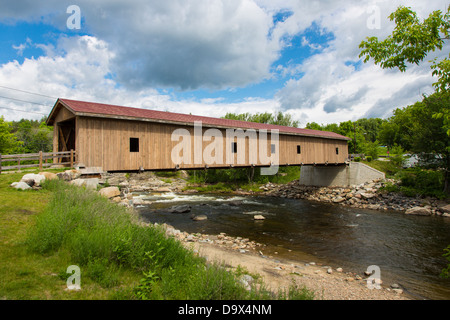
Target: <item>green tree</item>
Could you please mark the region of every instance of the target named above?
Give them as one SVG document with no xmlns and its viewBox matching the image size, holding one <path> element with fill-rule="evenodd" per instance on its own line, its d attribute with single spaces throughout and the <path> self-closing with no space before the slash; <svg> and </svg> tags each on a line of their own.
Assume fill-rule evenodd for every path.
<svg viewBox="0 0 450 320">
<path fill-rule="evenodd" d="M 0 118 L 0 154 L 9 154 L 14 153 L 21 144 L 21 142 L 17 140 L 16 136 L 11 132 L 12 128 L 11 129 L 11 124 L 5 121 L 2 115 Z"/>
<path fill-rule="evenodd" d="M 228 113 L 222 118 L 228 119 L 244 121 L 261 123 L 277 125 L 293 127 L 298 127 L 299 121 L 294 120 L 291 114 L 279 112 L 273 114 L 267 112 L 263 113 L 258 113 L 254 114 L 246 113 L 240 114 Z"/>
<path fill-rule="evenodd" d="M 312 123 L 307 123 L 306 127 L 304 128 L 314 130 L 324 131 L 323 127 L 315 122 L 310 122 Z"/>
<path fill-rule="evenodd" d="M 356 121 L 356 125 L 362 129 L 366 140 L 371 142 L 375 142 L 377 139 L 379 131 L 382 125 L 382 124 L 387 121 L 379 118 L 362 118 Z"/>
<path fill-rule="evenodd" d="M 364 57 L 364 62 L 368 62 L 373 57 L 375 64 L 379 65 L 383 68 L 397 68 L 403 72 L 407 69 L 407 63 L 419 65 L 431 51 L 442 50 L 445 40 L 449 40 L 450 24 L 450 6 L 445 14 L 438 10 L 432 12 L 427 19 L 422 21 L 418 18 L 417 13 L 413 11 L 409 7 L 401 6 L 389 16 L 390 20 L 395 22 L 396 26 L 392 34 L 382 41 L 379 41 L 377 37 L 369 37 L 359 45 L 362 50 L 359 57 Z M 436 59 L 431 67 L 433 70 L 432 74 L 438 76 L 438 80 L 434 85 L 438 91 L 446 91 L 450 88 L 449 65 L 450 60 L 447 57 L 440 61 Z"/>
<path fill-rule="evenodd" d="M 401 6 L 389 16 L 390 20 L 395 22 L 396 26 L 392 34 L 382 41 L 379 41 L 377 37 L 368 37 L 366 41 L 362 41 L 359 46 L 362 50 L 359 57 L 363 57 L 366 64 L 372 57 L 375 64 L 379 65 L 383 68 L 397 68 L 403 73 L 407 67 L 407 63 L 419 65 L 427 56 L 431 52 L 438 50 L 442 50 L 445 41 L 450 39 L 450 5 L 445 14 L 439 10 L 434 11 L 425 19 L 421 21 L 415 12 L 408 7 Z M 438 78 L 433 85 L 438 92 L 447 92 L 450 88 L 450 53 L 449 56 L 439 60 L 436 57 L 431 63 L 432 75 Z M 450 136 L 450 105 L 441 106 L 441 110 L 437 110 L 434 115 L 435 118 L 443 118 L 443 125 L 446 130 L 447 135 Z"/>
<path fill-rule="evenodd" d="M 383 123 L 379 131 L 378 138 L 381 144 L 386 145 L 389 149 L 395 145 L 400 145 L 403 149 L 411 151 L 415 132 L 413 128 L 413 122 L 414 120 L 411 106 L 406 108 L 398 108 L 393 111 L 393 116 L 388 119 L 387 122 Z"/>
<path fill-rule="evenodd" d="M 437 167 L 444 171 L 444 191 L 449 192 L 450 148 L 450 141 L 443 123 L 444 119 L 433 116 L 446 105 L 450 105 L 450 92 L 445 93 L 435 93 L 414 104 L 402 109 L 396 109 L 393 116 L 389 118 L 387 123 L 383 125 L 379 135 L 381 142 L 386 144 L 391 147 L 397 145 L 403 148 L 417 154 L 424 160 L 432 156 L 437 164 Z"/>
<path fill-rule="evenodd" d="M 364 132 L 362 127 L 356 125 L 356 122 L 350 121 L 351 120 L 339 123 L 339 128 L 338 133 L 347 137 L 353 139 L 348 142 L 349 153 L 359 154 L 364 152 L 363 148 L 366 142 Z"/>
<path fill-rule="evenodd" d="M 18 140 L 23 142 L 21 147 L 20 152 L 25 153 L 36 153 L 40 151 L 48 152 L 52 151 L 52 142 L 53 136 L 52 127 L 48 127 L 45 123 L 45 118 L 40 120 L 36 120 L 22 119 L 16 122 L 17 121 L 12 122 L 12 131 L 16 136 Z"/>
<path fill-rule="evenodd" d="M 378 141 L 376 140 L 374 141 L 366 141 L 362 148 L 363 148 L 364 153 L 367 157 L 368 156 L 372 157 L 373 160 L 377 159 L 380 152 L 380 145 Z"/>
</svg>

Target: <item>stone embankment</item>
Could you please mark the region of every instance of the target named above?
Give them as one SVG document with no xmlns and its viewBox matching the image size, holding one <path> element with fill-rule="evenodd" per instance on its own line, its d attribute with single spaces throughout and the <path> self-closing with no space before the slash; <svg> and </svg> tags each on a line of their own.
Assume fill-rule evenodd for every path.
<svg viewBox="0 0 450 320">
<path fill-rule="evenodd" d="M 284 185 L 277 185 L 269 183 L 259 188 L 270 196 L 297 199 L 304 199 L 314 201 L 337 204 L 359 208 L 387 211 L 390 210 L 406 212 L 406 214 L 421 215 L 435 215 L 439 216 L 450 217 L 450 205 L 447 203 L 438 199 L 430 198 L 417 198 L 407 197 L 397 193 L 390 193 L 383 191 L 383 187 L 388 183 L 395 183 L 395 181 L 390 179 L 382 180 L 378 179 L 361 185 L 350 187 L 318 187 L 301 185 L 297 180 Z"/>
</svg>

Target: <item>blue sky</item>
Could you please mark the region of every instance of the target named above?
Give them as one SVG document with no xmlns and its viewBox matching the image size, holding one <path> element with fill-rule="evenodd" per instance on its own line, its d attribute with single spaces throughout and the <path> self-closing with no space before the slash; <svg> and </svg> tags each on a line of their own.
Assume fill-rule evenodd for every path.
<svg viewBox="0 0 450 320">
<path fill-rule="evenodd" d="M 433 80 L 428 64 L 409 68 L 406 73 L 382 70 L 371 63 L 363 64 L 358 57 L 358 45 L 365 37 L 373 35 L 384 37 L 392 31 L 392 25 L 385 17 L 400 5 L 412 2 L 398 1 L 350 1 L 212 0 L 208 1 L 188 0 L 171 0 L 163 3 L 138 0 L 127 2 L 99 0 L 95 2 L 79 1 L 81 29 L 69 30 L 65 22 L 72 17 L 66 10 L 72 3 L 68 1 L 55 1 L 35 2 L 26 0 L 13 2 L 0 0 L 0 88 L 0 114 L 8 120 L 17 120 L 23 117 L 36 119 L 50 111 L 56 97 L 60 97 L 154 109 L 219 117 L 228 112 L 289 112 L 303 127 L 308 122 L 328 123 L 355 120 L 362 117 L 388 117 L 396 107 L 403 107 L 420 99 L 420 93 L 431 93 Z M 413 9 L 423 16 L 434 10 L 446 8 L 441 1 L 414 1 Z M 378 9 L 380 26 L 374 30 L 369 25 L 374 6 Z"/>
</svg>

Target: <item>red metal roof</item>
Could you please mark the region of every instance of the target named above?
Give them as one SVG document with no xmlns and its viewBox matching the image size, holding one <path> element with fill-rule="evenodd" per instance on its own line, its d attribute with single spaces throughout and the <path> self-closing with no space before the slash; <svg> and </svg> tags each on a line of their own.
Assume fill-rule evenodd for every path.
<svg viewBox="0 0 450 320">
<path fill-rule="evenodd" d="M 109 117 L 114 116 L 137 118 L 135 120 L 144 119 L 153 119 L 157 121 L 170 122 L 188 123 L 193 125 L 196 122 L 201 121 L 203 125 L 222 127 L 249 129 L 259 130 L 261 129 L 270 130 L 279 130 L 280 133 L 288 133 L 309 136 L 313 136 L 343 140 L 352 140 L 336 133 L 323 131 L 290 127 L 275 125 L 235 120 L 217 118 L 176 113 L 136 108 L 105 104 L 65 99 L 58 99 L 55 106 L 60 102 L 78 115 L 93 115 Z M 54 110 L 48 118 L 50 119 Z"/>
</svg>

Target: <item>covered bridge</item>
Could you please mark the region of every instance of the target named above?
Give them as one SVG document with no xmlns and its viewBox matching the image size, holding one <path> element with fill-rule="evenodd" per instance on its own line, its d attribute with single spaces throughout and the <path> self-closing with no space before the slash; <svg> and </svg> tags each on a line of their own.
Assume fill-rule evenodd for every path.
<svg viewBox="0 0 450 320">
<path fill-rule="evenodd" d="M 47 125 L 54 127 L 53 144 L 53 152 L 76 150 L 76 163 L 81 163 L 88 167 L 100 167 L 106 171 L 163 170 L 184 169 L 243 167 L 277 165 L 343 165 L 348 157 L 347 137 L 335 133 L 274 125 L 191 115 L 63 99 L 58 98 L 47 120 Z"/>
</svg>

